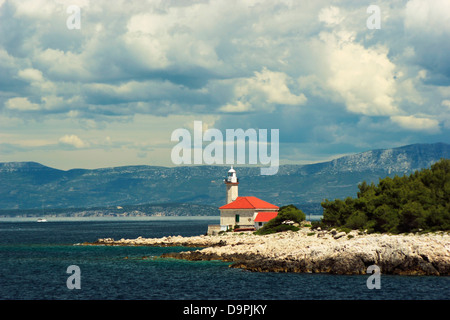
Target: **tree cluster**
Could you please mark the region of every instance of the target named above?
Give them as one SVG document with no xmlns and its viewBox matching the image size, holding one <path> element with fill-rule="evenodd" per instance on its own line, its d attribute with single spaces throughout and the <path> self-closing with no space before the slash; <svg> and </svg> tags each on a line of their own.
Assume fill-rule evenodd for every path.
<svg viewBox="0 0 450 320">
<path fill-rule="evenodd" d="M 273 233 L 291 230 L 294 231 L 298 231 L 299 229 L 298 227 L 291 224 L 287 224 L 286 222 L 291 222 L 294 224 L 300 224 L 304 219 L 305 221 L 306 215 L 302 211 L 295 206 L 291 204 L 291 205 L 284 206 L 280 208 L 278 213 L 276 217 L 272 219 L 255 233 L 260 235 Z"/>
<path fill-rule="evenodd" d="M 450 230 L 450 159 L 442 159 L 427 169 L 421 170 L 407 176 L 380 179 L 378 185 L 368 184 L 365 181 L 358 186 L 359 190 L 356 199 L 349 197 L 344 200 L 337 199 L 333 201 L 326 200 L 321 204 L 324 209 L 324 213 L 320 225 L 327 228 L 336 227 L 365 230 L 369 232 L 380 232 L 399 233 L 425 231 Z"/>
</svg>

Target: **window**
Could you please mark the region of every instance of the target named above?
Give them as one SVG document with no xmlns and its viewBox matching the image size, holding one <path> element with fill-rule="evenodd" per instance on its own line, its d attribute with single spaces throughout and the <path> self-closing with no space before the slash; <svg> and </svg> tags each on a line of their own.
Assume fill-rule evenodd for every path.
<svg viewBox="0 0 450 320">
<path fill-rule="evenodd" d="M 235 217 L 235 221 L 237 224 L 240 220 L 240 218 L 239 214 L 236 214 Z"/>
</svg>

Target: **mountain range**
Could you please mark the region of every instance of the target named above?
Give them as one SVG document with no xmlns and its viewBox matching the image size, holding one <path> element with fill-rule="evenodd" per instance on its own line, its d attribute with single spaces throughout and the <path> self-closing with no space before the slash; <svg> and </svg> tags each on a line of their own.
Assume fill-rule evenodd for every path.
<svg viewBox="0 0 450 320">
<path fill-rule="evenodd" d="M 223 180 L 230 166 L 185 166 L 171 167 L 149 166 L 126 166 L 109 168 L 60 170 L 34 162 L 0 162 L 0 209 L 19 210 L 31 209 L 82 208 L 150 204 L 170 204 L 177 203 L 203 205 L 218 207 L 225 203 L 225 188 Z M 442 142 L 432 144 L 414 144 L 396 148 L 373 150 L 343 157 L 326 162 L 304 165 L 281 165 L 277 174 L 270 176 L 260 175 L 259 167 L 235 166 L 239 180 L 239 196 L 255 196 L 277 205 L 297 204 L 306 213 L 320 214 L 320 202 L 326 199 L 343 198 L 356 195 L 358 184 L 363 181 L 377 183 L 379 179 L 388 176 L 408 174 L 420 169 L 427 168 L 442 158 L 450 158 L 450 145 Z"/>
</svg>

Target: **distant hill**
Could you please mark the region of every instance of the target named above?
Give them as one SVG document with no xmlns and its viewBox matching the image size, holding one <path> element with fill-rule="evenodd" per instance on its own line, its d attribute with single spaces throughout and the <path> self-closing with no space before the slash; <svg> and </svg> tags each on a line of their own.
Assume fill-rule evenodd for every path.
<svg viewBox="0 0 450 320">
<path fill-rule="evenodd" d="M 0 164 L 0 209 L 79 208 L 117 206 L 158 203 L 186 203 L 219 206 L 225 203 L 225 189 L 223 181 L 229 166 L 189 166 L 171 168 L 152 166 L 127 166 L 89 170 L 85 169 L 59 170 L 33 162 L 9 162 Z M 442 158 L 450 158 L 450 145 L 442 143 L 434 144 L 417 144 L 391 149 L 373 150 L 336 159 L 328 162 L 306 165 L 281 165 L 278 174 L 271 176 L 261 176 L 259 167 L 235 167 L 240 181 L 239 194 L 256 196 L 277 205 L 296 204 L 306 213 L 321 213 L 320 203 L 324 198 L 332 199 L 353 196 L 358 190 L 357 185 L 364 180 L 368 182 L 375 182 L 387 176 L 402 175 L 430 166 Z"/>
<path fill-rule="evenodd" d="M 114 206 L 100 207 L 78 208 L 57 208 L 21 209 L 6 209 L 0 210 L 0 217 L 75 217 L 131 217 L 154 216 L 214 216 L 219 215 L 219 211 L 217 207 L 213 206 L 199 204 L 179 203 L 165 203 L 163 204 L 146 204 L 134 205 Z"/>
</svg>

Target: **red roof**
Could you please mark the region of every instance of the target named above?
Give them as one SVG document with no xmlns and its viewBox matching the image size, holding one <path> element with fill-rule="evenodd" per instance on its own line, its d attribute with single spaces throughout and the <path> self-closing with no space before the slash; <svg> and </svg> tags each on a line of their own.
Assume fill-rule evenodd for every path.
<svg viewBox="0 0 450 320">
<path fill-rule="evenodd" d="M 258 212 L 256 217 L 254 221 L 257 222 L 267 222 L 272 219 L 276 217 L 278 214 L 278 212 Z"/>
<path fill-rule="evenodd" d="M 220 209 L 278 209 L 280 208 L 276 206 L 260 199 L 256 197 L 250 196 L 248 197 L 239 197 L 234 201 L 219 208 Z"/>
</svg>

